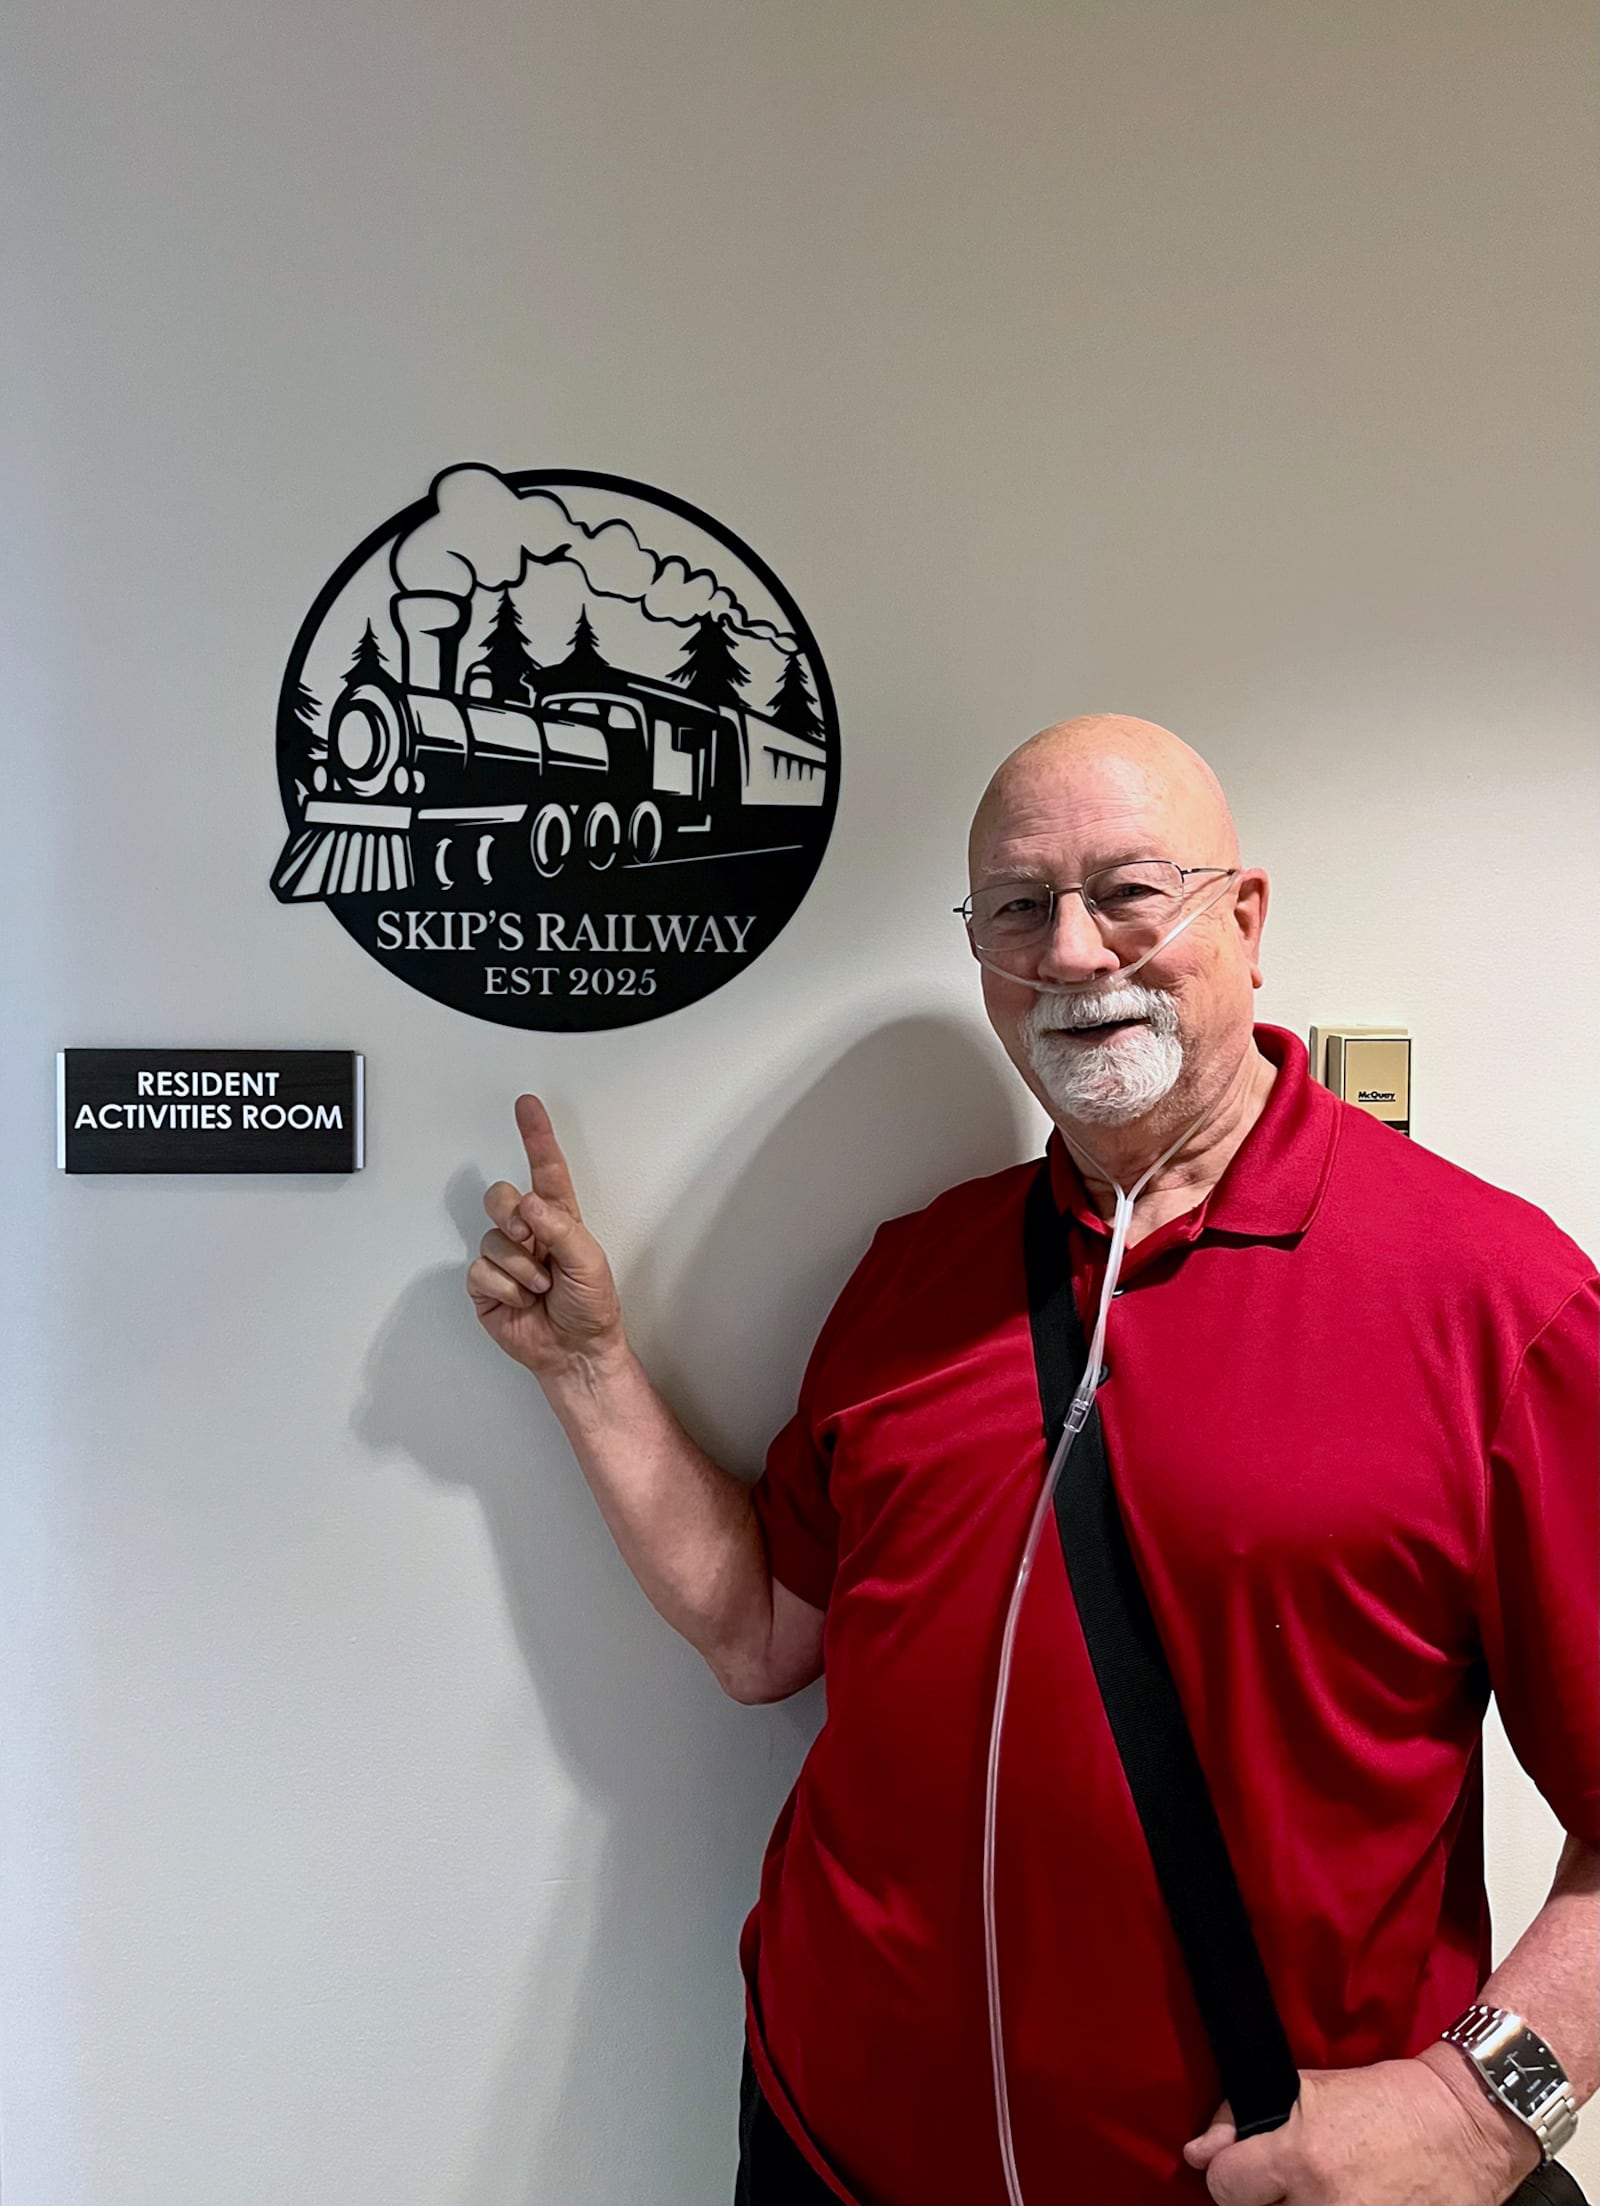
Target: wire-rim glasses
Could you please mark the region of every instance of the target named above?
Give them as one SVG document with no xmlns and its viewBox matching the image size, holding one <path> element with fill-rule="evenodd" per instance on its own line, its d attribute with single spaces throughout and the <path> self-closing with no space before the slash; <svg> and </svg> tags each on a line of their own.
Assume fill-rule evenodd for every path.
<svg viewBox="0 0 1600 2206">
<path fill-rule="evenodd" d="M 1029 950 L 1049 939 L 1061 898 L 1080 895 L 1087 911 L 1108 937 L 1131 948 L 1156 939 L 1176 920 L 1188 896 L 1191 877 L 1224 875 L 1231 880 L 1239 867 L 1206 866 L 1184 867 L 1163 859 L 1137 859 L 1098 868 L 1078 884 L 1058 886 L 1038 879 L 1014 878 L 985 884 L 953 910 L 964 920 L 974 950 L 1000 954 Z"/>
</svg>

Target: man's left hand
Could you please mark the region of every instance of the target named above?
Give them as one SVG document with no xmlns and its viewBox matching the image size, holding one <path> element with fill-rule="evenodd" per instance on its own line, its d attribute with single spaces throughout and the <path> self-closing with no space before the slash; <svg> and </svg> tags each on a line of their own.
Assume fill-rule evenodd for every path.
<svg viewBox="0 0 1600 2206">
<path fill-rule="evenodd" d="M 1211 2197 L 1221 2206 L 1501 2206 L 1541 2158 L 1533 2131 L 1493 2103 L 1451 2048 L 1432 2045 L 1416 2058 L 1387 2061 L 1359 2069 L 1303 2072 L 1300 2098 L 1288 2122 L 1277 2130 L 1238 2142 L 1226 2102 L 1204 2134 L 1184 2146 L 1187 2164 L 1205 2173 Z"/>
</svg>

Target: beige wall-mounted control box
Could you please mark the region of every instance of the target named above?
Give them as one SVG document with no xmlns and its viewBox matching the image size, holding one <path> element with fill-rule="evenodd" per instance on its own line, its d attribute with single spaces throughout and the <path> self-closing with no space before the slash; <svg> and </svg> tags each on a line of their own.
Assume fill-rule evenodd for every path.
<svg viewBox="0 0 1600 2206">
<path fill-rule="evenodd" d="M 1342 1098 L 1404 1133 L 1410 1133 L 1411 1040 L 1405 1030 L 1394 1028 L 1341 1026 L 1313 1026 L 1309 1041 L 1312 1074 Z"/>
</svg>

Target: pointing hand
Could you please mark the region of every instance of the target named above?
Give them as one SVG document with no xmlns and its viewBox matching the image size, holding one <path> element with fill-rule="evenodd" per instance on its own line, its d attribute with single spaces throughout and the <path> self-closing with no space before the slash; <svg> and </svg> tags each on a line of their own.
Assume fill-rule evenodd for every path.
<svg viewBox="0 0 1600 2206">
<path fill-rule="evenodd" d="M 620 1306 L 607 1257 L 583 1222 L 567 1163 L 542 1102 L 525 1094 L 516 1103 L 516 1121 L 525 1149 L 530 1187 L 526 1194 L 504 1180 L 488 1188 L 483 1204 L 492 1224 L 467 1275 L 467 1288 L 482 1326 L 505 1352 L 541 1378 L 559 1376 L 574 1363 L 608 1353 L 625 1345 Z"/>
</svg>

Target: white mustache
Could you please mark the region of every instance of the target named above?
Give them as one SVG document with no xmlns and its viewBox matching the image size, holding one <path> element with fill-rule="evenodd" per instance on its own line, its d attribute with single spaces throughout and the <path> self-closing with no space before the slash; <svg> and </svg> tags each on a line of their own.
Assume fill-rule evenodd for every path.
<svg viewBox="0 0 1600 2206">
<path fill-rule="evenodd" d="M 1055 1031 L 1071 1031 L 1114 1022 L 1143 1021 L 1159 1036 L 1175 1035 L 1179 1029 L 1175 1008 L 1167 994 L 1137 985 L 1124 985 L 1073 995 L 1058 993 L 1039 996 L 1024 1016 L 1024 1028 L 1035 1036 Z"/>
</svg>

